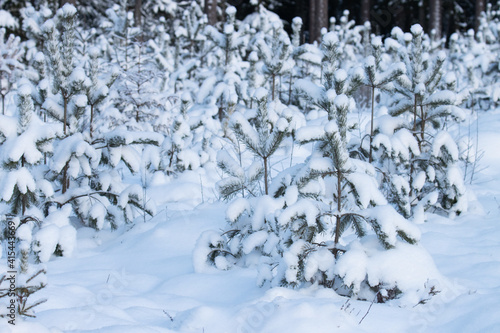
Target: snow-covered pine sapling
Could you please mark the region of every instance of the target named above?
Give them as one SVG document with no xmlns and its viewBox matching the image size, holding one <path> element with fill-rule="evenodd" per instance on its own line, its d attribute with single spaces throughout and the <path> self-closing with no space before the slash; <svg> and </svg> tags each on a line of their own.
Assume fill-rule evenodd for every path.
<svg viewBox="0 0 500 333">
<path fill-rule="evenodd" d="M 164 149 L 167 160 L 164 166 L 168 175 L 180 169 L 183 169 L 179 159 L 179 155 L 186 146 L 188 144 L 187 139 L 191 137 L 191 129 L 188 120 L 187 112 L 191 102 L 189 92 L 184 92 L 181 96 L 179 106 L 179 112 L 174 118 L 169 132 L 164 143 Z"/>
<path fill-rule="evenodd" d="M 4 169 L 8 171 L 2 179 L 1 194 L 0 199 L 11 205 L 10 213 L 23 216 L 29 208 L 38 204 L 40 197 L 49 197 L 54 193 L 51 184 L 36 173 L 35 166 L 43 161 L 44 153 L 51 150 L 51 142 L 55 137 L 56 133 L 51 127 L 41 122 L 35 114 L 31 93 L 31 86 L 27 83 L 23 83 L 18 90 L 18 115 L 17 124 L 12 121 L 13 128 L 0 128 L 2 135 L 7 139 L 2 144 L 1 162 Z M 11 119 L 5 118 L 1 122 L 9 123 Z"/>
<path fill-rule="evenodd" d="M 351 274 L 361 265 L 356 258 L 360 250 L 365 261 L 369 262 L 372 243 L 369 239 L 376 235 L 379 246 L 385 250 L 397 248 L 401 242 L 412 244 L 416 243 L 419 237 L 418 230 L 400 215 L 390 206 L 378 188 L 374 169 L 369 163 L 350 158 L 347 149 L 347 131 L 345 118 L 352 105 L 346 95 L 340 94 L 334 99 L 331 111 L 335 113 L 324 126 L 304 127 L 298 130 L 296 137 L 299 142 L 304 143 L 315 142 L 314 150 L 304 165 L 292 174 L 291 181 L 284 182 L 280 191 L 285 194 L 286 207 L 280 212 L 275 212 L 283 249 L 282 259 L 278 261 L 277 272 L 272 279 L 278 279 L 283 286 L 302 286 L 307 283 L 315 283 L 336 288 L 348 287 L 348 294 L 360 296 L 364 287 L 383 293 L 386 289 L 397 288 L 399 282 L 376 278 L 369 270 L 363 267 L 355 277 Z M 352 229 L 358 240 L 348 241 L 350 237 L 342 237 Z"/>
<path fill-rule="evenodd" d="M 183 55 L 189 59 L 197 58 L 204 49 L 204 45 L 206 40 L 206 37 L 203 32 L 208 22 L 207 18 L 202 9 L 197 1 L 192 1 L 188 8 L 186 8 L 182 14 L 182 20 L 181 18 L 182 26 L 175 30 L 176 39 L 180 39 L 181 48 L 187 53 Z"/>
<path fill-rule="evenodd" d="M 89 57 L 88 76 L 89 80 L 86 80 L 84 89 L 90 109 L 89 132 L 90 139 L 92 140 L 94 135 L 94 125 L 96 113 L 98 111 L 98 107 L 104 100 L 108 96 L 109 90 L 111 86 L 119 76 L 119 72 L 117 69 L 113 68 L 111 73 L 106 77 L 102 77 L 102 68 L 100 62 L 100 52 L 98 48 L 94 47 L 89 49 Z"/>
<path fill-rule="evenodd" d="M 218 104 L 219 110 L 218 114 L 221 121 L 225 118 L 229 117 L 238 101 L 238 97 L 235 86 L 240 83 L 241 79 L 239 72 L 241 67 L 236 63 L 241 60 L 239 53 L 239 49 L 243 46 L 244 40 L 242 37 L 242 32 L 236 30 L 236 8 L 229 5 L 226 9 L 226 21 L 223 26 L 223 31 L 220 32 L 214 27 L 208 24 L 205 28 L 205 33 L 208 39 L 212 42 L 216 49 L 215 54 L 218 59 L 215 70 L 215 75 L 206 79 L 202 85 L 202 89 L 211 89 L 213 97 Z M 207 92 L 200 91 L 203 96 L 208 96 Z"/>
<path fill-rule="evenodd" d="M 141 29 L 134 26 L 133 14 L 127 11 L 127 0 L 120 0 L 119 3 L 106 10 L 106 16 L 101 26 L 107 31 L 111 38 L 103 40 L 104 43 L 110 43 L 107 47 L 107 56 L 112 60 L 111 62 L 119 65 L 123 71 L 128 71 L 131 67 L 131 61 L 134 57 L 134 41 L 141 35 Z"/>
<path fill-rule="evenodd" d="M 47 301 L 47 299 L 41 299 L 31 303 L 33 301 L 31 296 L 46 286 L 46 270 L 39 264 L 35 264 L 30 257 L 32 250 L 32 232 L 39 227 L 40 221 L 30 216 L 26 216 L 21 219 L 19 217 L 9 216 L 2 222 L 0 238 L 2 240 L 8 236 L 9 242 L 7 245 L 8 250 L 18 252 L 16 257 L 19 258 L 18 263 L 13 259 L 8 262 L 10 272 L 15 270 L 19 273 L 13 279 L 12 275 L 7 274 L 0 276 L 0 298 L 7 297 L 12 299 L 13 296 L 16 300 L 14 310 L 16 315 L 34 318 L 33 308 Z M 6 317 L 6 314 L 0 314 L 0 317 Z"/>
<path fill-rule="evenodd" d="M 456 93 L 456 83 L 452 80 L 443 87 L 441 83 L 444 72 L 444 64 L 446 56 L 443 51 L 438 52 L 435 62 L 426 52 L 422 43 L 423 35 L 422 26 L 414 25 L 411 29 L 411 39 L 406 47 L 399 47 L 399 53 L 406 66 L 406 74 L 400 76 L 395 87 L 396 91 L 395 98 L 389 110 L 390 115 L 394 117 L 405 117 L 409 122 L 409 128 L 417 142 L 419 153 L 418 159 L 413 149 L 410 156 L 410 167 L 408 171 L 410 197 L 413 205 L 420 203 L 430 206 L 440 207 L 451 214 L 460 213 L 465 209 L 464 203 L 465 187 L 457 183 L 457 177 L 449 175 L 445 169 L 453 174 L 458 171 L 454 168 L 449 169 L 455 162 L 458 155 L 451 153 L 457 149 L 453 140 L 441 140 L 444 136 L 438 134 L 438 130 L 444 128 L 445 122 L 452 120 L 461 122 L 465 117 L 465 111 L 458 107 L 468 94 Z M 434 159 L 440 154 L 442 148 L 449 153 L 449 158 Z M 436 189 L 438 197 L 432 194 Z M 453 178 L 452 182 L 449 177 Z"/>
<path fill-rule="evenodd" d="M 5 37 L 5 27 L 0 30 L 0 96 L 2 100 L 2 115 L 5 115 L 5 96 L 11 91 L 12 85 L 16 79 L 17 73 L 18 71 L 23 69 L 24 65 L 20 61 L 24 53 L 20 43 L 21 39 L 11 34 L 6 40 Z"/>
<path fill-rule="evenodd" d="M 160 87 L 157 83 L 157 73 L 159 72 L 155 62 L 147 52 L 147 46 L 144 40 L 139 39 L 133 43 L 133 53 L 130 53 L 128 61 L 128 69 L 122 72 L 122 75 L 117 82 L 120 93 L 115 99 L 116 106 L 128 117 L 126 124 L 132 130 L 141 130 L 143 129 L 150 130 L 149 123 L 153 123 L 159 117 L 159 113 L 165 109 L 165 102 L 164 97 L 159 90 Z"/>
<path fill-rule="evenodd" d="M 321 47 L 323 55 L 321 66 L 323 75 L 321 85 L 316 84 L 307 79 L 299 79 L 295 84 L 295 88 L 300 95 L 314 105 L 327 113 L 329 121 L 335 119 L 339 116 L 335 111 L 335 105 L 334 101 L 336 96 L 344 94 L 349 100 L 349 103 L 354 103 L 352 96 L 362 83 L 364 74 L 361 68 L 351 70 L 349 73 L 342 69 L 338 69 L 341 51 L 338 36 L 331 32 L 324 35 L 322 40 Z M 347 125 L 340 127 L 342 131 L 347 130 Z M 341 121 L 346 121 L 346 119 L 341 119 Z M 342 133 L 344 138 L 346 133 Z"/>
<path fill-rule="evenodd" d="M 236 161 L 228 159 L 228 154 L 219 156 L 218 164 L 221 168 L 232 176 L 218 183 L 219 190 L 224 197 L 229 197 L 238 191 L 250 187 L 244 183 L 250 184 L 254 182 L 262 179 L 264 188 L 263 194 L 269 194 L 270 169 L 270 160 L 273 155 L 281 145 L 287 133 L 289 125 L 289 121 L 283 117 L 279 116 L 270 106 L 268 102 L 268 91 L 264 88 L 260 88 L 256 90 L 254 97 L 257 105 L 257 111 L 252 123 L 239 112 L 235 112 L 231 118 L 229 125 L 237 141 L 235 144 L 238 148 L 242 145 L 253 154 L 258 163 L 251 167 L 251 171 L 248 178 L 240 169 L 234 170 L 238 165 Z M 259 195 L 262 193 L 249 193 L 255 195 Z"/>
<path fill-rule="evenodd" d="M 449 116 L 455 119 L 459 120 L 463 118 L 464 114 L 463 110 L 455 106 L 462 101 L 457 99 L 459 96 L 453 91 L 441 89 L 439 85 L 444 73 L 444 63 L 446 59 L 446 54 L 442 51 L 438 52 L 435 62 L 431 61 L 422 44 L 423 34 L 423 29 L 419 24 L 412 26 L 412 37 L 410 45 L 399 49 L 400 55 L 406 66 L 406 74 L 399 77 L 395 86 L 397 94 L 395 99 L 389 111 L 392 116 L 398 116 L 404 114 L 409 114 L 412 122 L 412 131 L 416 137 L 420 150 L 427 140 L 426 133 L 427 126 L 431 125 L 436 128 L 442 127 L 442 122 Z"/>
<path fill-rule="evenodd" d="M 45 55 L 49 62 L 53 98 L 49 98 L 44 104 L 44 108 L 50 116 L 62 122 L 64 135 L 68 135 L 68 127 L 77 125 L 75 123 L 84 111 L 87 103 L 85 95 L 82 95 L 83 84 L 86 78 L 85 72 L 81 67 L 77 67 L 75 59 L 75 49 L 74 45 L 75 39 L 76 13 L 76 8 L 69 4 L 67 4 L 58 10 L 56 16 L 43 24 L 42 29 L 45 35 Z M 73 127 L 73 131 L 78 130 Z M 59 102 L 59 97 L 62 102 Z"/>
<path fill-rule="evenodd" d="M 399 62 L 386 67 L 382 62 L 382 42 L 381 37 L 376 36 L 371 40 L 372 54 L 366 58 L 364 66 L 365 74 L 364 84 L 371 89 L 371 115 L 369 139 L 370 143 L 368 156 L 370 164 L 373 160 L 372 151 L 373 150 L 372 146 L 374 134 L 375 93 L 376 89 L 384 91 L 392 90 L 394 88 L 392 83 L 403 74 L 404 74 L 406 69 L 403 63 Z"/>
<path fill-rule="evenodd" d="M 270 79 L 271 91 L 271 99 L 274 101 L 277 95 L 276 92 L 276 80 L 284 74 L 292 69 L 294 63 L 290 57 L 291 55 L 291 47 L 289 38 L 281 26 L 274 26 L 272 31 L 273 33 L 269 41 L 264 38 L 257 39 L 256 45 L 259 51 L 259 54 L 264 64 L 262 69 L 265 75 Z M 277 91 L 281 92 L 280 87 Z"/>
<path fill-rule="evenodd" d="M 292 47 L 291 56 L 295 60 L 297 56 L 301 53 L 300 47 L 301 41 L 301 31 L 303 23 L 301 17 L 295 17 L 292 21 L 292 32 L 291 43 Z M 289 72 L 289 77 L 288 100 L 289 106 L 292 102 L 292 96 L 293 88 L 292 90 L 294 80 L 297 75 L 297 69 L 295 65 Z"/>
</svg>

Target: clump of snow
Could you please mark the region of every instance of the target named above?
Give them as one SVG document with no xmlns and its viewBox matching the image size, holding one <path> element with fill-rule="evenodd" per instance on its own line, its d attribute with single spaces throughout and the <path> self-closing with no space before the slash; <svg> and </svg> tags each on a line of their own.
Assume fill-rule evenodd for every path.
<svg viewBox="0 0 500 333">
<path fill-rule="evenodd" d="M 226 9 L 226 14 L 230 15 L 231 16 L 235 15 L 236 13 L 236 8 L 233 6 L 228 6 Z"/>
<path fill-rule="evenodd" d="M 358 173 L 348 174 L 346 177 L 351 184 L 353 184 L 356 189 L 356 193 L 358 194 L 358 199 L 364 209 L 365 208 L 369 207 L 370 204 L 379 205 L 385 205 L 387 201 L 384 196 L 380 191 L 376 180 L 374 177 L 367 174 L 356 172 Z"/>
<path fill-rule="evenodd" d="M 304 23 L 303 22 L 301 17 L 294 17 L 292 21 L 292 24 L 296 26 L 300 26 Z"/>
<path fill-rule="evenodd" d="M 248 200 L 244 198 L 237 198 L 229 205 L 226 211 L 226 219 L 230 222 L 236 222 L 242 214 L 251 212 L 251 209 L 250 204 Z"/>
<path fill-rule="evenodd" d="M 390 205 L 386 205 L 384 206 L 380 206 L 369 208 L 363 211 L 363 214 L 366 218 L 376 220 L 381 232 L 383 233 L 385 237 L 384 241 L 391 246 L 395 246 L 397 242 L 397 238 L 400 232 L 404 232 L 407 236 L 409 238 L 415 242 L 419 240 L 421 235 L 420 230 L 402 216 Z"/>
<path fill-rule="evenodd" d="M 308 142 L 318 140 L 324 136 L 325 131 L 323 126 L 307 126 L 301 128 L 297 130 L 296 135 L 296 137 L 297 141 L 302 142 Z"/>
<path fill-rule="evenodd" d="M 458 148 L 455 141 L 447 131 L 440 131 L 436 136 L 433 142 L 432 151 L 432 155 L 436 157 L 440 155 L 442 148 L 449 154 L 453 161 L 457 161 L 459 156 Z"/>
<path fill-rule="evenodd" d="M 425 184 L 426 178 L 426 172 L 422 171 L 420 171 L 414 178 L 412 183 L 412 187 L 417 190 L 421 190 Z"/>
<path fill-rule="evenodd" d="M 58 16 L 67 17 L 71 17 L 76 15 L 77 14 L 77 10 L 75 6 L 69 3 L 66 3 L 63 7 L 58 10 L 57 13 Z"/>
<path fill-rule="evenodd" d="M 29 96 L 31 93 L 32 92 L 31 87 L 29 84 L 22 84 L 18 89 L 18 94 L 22 96 Z"/>
<path fill-rule="evenodd" d="M 268 94 L 268 93 L 267 89 L 263 88 L 264 87 L 260 87 L 256 89 L 254 93 L 254 98 L 257 100 L 262 100 L 267 98 Z"/>
<path fill-rule="evenodd" d="M 376 36 L 372 38 L 371 41 L 372 46 L 377 47 L 382 47 L 383 43 L 382 42 L 382 38 L 380 36 Z"/>
<path fill-rule="evenodd" d="M 308 226 L 316 226 L 316 219 L 318 215 L 319 211 L 315 204 L 311 201 L 306 199 L 301 199 L 285 209 L 280 215 L 278 219 L 279 223 L 284 226 L 290 223 L 297 218 L 304 218 Z"/>
<path fill-rule="evenodd" d="M 267 231 L 263 230 L 255 232 L 254 232 L 244 239 L 242 246 L 242 250 L 244 254 L 248 254 L 254 250 L 254 249 L 264 245 L 265 242 L 267 241 L 268 235 Z"/>
<path fill-rule="evenodd" d="M 412 25 L 410 29 L 412 33 L 412 34 L 417 35 L 422 35 L 423 33 L 423 29 L 421 25 L 419 24 L 415 24 L 413 25 Z"/>
<path fill-rule="evenodd" d="M 20 193 L 25 194 L 29 192 L 27 191 L 34 192 L 36 189 L 36 183 L 33 177 L 27 168 L 23 167 L 17 170 L 13 170 L 6 174 L 2 180 L 1 187 L 0 198 L 7 202 L 11 200 L 15 187 Z"/>
<path fill-rule="evenodd" d="M 346 71 L 342 69 L 339 69 L 335 71 L 335 80 L 339 82 L 341 82 L 346 81 L 348 76 Z"/>
<path fill-rule="evenodd" d="M 334 101 L 335 105 L 337 108 L 347 110 L 349 107 L 350 103 L 349 99 L 345 94 L 341 94 L 341 95 L 336 96 Z"/>
<path fill-rule="evenodd" d="M 332 279 L 333 277 L 335 258 L 333 254 L 328 250 L 323 248 L 313 252 L 313 253 L 308 256 L 306 262 L 304 270 L 304 278 L 309 281 L 313 279 L 314 275 L 319 271 L 326 273 L 327 279 Z"/>
<path fill-rule="evenodd" d="M 16 19 L 7 11 L 2 9 L 1 11 L 0 9 L 0 27 L 4 27 L 12 29 L 16 29 L 19 25 Z"/>
<path fill-rule="evenodd" d="M 193 264 L 195 272 L 200 273 L 205 273 L 211 271 L 210 266 L 208 262 L 208 257 L 211 252 L 218 249 L 218 248 L 222 248 L 223 241 L 219 233 L 211 230 L 202 233 L 198 239 L 195 246 L 193 253 Z M 220 265 L 223 262 L 219 262 Z"/>
</svg>

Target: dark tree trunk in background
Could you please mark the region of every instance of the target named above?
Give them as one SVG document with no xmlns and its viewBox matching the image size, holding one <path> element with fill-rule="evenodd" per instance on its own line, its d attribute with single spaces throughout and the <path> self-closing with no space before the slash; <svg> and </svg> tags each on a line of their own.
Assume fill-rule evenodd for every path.
<svg viewBox="0 0 500 333">
<path fill-rule="evenodd" d="M 321 29 L 328 27 L 329 20 L 328 11 L 328 0 L 310 0 L 309 13 L 309 42 L 320 41 L 321 39 Z"/>
<path fill-rule="evenodd" d="M 208 24 L 212 25 L 216 25 L 214 24 L 217 23 L 217 0 L 205 0 L 205 6 L 204 10 L 206 15 L 207 15 L 208 20 Z"/>
<path fill-rule="evenodd" d="M 476 0 L 475 3 L 475 18 L 474 27 L 476 32 L 477 32 L 480 24 L 480 21 L 481 13 L 485 11 L 485 0 Z"/>
<path fill-rule="evenodd" d="M 398 7 L 394 7 L 393 9 L 393 13 L 394 21 L 395 25 L 399 27 L 405 31 L 407 31 L 407 20 L 409 12 L 408 13 L 409 10 L 407 5 L 399 4 Z"/>
<path fill-rule="evenodd" d="M 434 30 L 436 34 L 436 39 L 440 39 L 442 35 L 442 5 L 441 0 L 430 0 L 430 20 L 429 25 L 430 31 Z"/>
<path fill-rule="evenodd" d="M 311 43 L 316 40 L 317 40 L 316 30 L 317 16 L 317 0 L 310 0 L 309 13 L 309 42 Z"/>
<path fill-rule="evenodd" d="M 135 0 L 134 13 L 134 24 L 136 27 L 140 27 L 142 24 L 142 16 L 141 12 L 142 6 L 142 0 Z"/>
<path fill-rule="evenodd" d="M 427 2 L 423 0 L 420 2 L 419 3 L 418 18 L 420 23 L 424 29 L 426 32 L 427 30 L 427 26 L 425 23 L 427 22 L 426 18 L 426 14 L 428 6 L 428 2 Z"/>
<path fill-rule="evenodd" d="M 74 5 L 76 5 L 76 0 L 61 0 L 59 1 L 60 7 L 62 7 L 67 3 Z"/>
<path fill-rule="evenodd" d="M 364 24 L 365 22 L 370 21 L 370 15 L 371 5 L 371 1 L 369 0 L 361 0 L 361 7 L 360 20 L 360 24 Z"/>
</svg>

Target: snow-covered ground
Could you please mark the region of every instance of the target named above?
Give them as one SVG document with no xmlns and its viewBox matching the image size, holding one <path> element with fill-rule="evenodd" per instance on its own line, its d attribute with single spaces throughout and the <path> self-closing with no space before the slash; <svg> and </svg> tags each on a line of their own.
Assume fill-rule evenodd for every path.
<svg viewBox="0 0 500 333">
<path fill-rule="evenodd" d="M 200 175 L 187 173 L 175 182 L 153 188 L 149 194 L 163 207 L 153 220 L 137 224 L 127 232 L 99 232 L 86 228 L 79 229 L 77 248 L 71 258 L 54 258 L 46 264 L 48 286 L 34 296 L 49 300 L 35 309 L 37 318 L 18 321 L 15 327 L 1 321 L 0 332 L 28 332 L 33 333 L 56 332 L 195 332 L 199 333 L 266 332 L 500 332 L 500 153 L 497 146 L 500 141 L 500 110 L 481 113 L 479 143 L 484 154 L 473 184 L 469 212 L 453 220 L 430 214 L 427 223 L 417 225 L 422 231 L 421 243 L 431 254 L 438 268 L 448 282 L 441 292 L 424 304 L 401 307 L 395 301 L 383 304 L 352 300 L 339 296 L 331 290 L 318 287 L 296 290 L 256 286 L 256 270 L 249 268 L 236 268 L 229 271 L 194 273 L 192 254 L 196 241 L 204 230 L 224 228 L 225 205 L 214 201 L 209 180 L 204 181 L 205 191 L 200 190 Z"/>
</svg>

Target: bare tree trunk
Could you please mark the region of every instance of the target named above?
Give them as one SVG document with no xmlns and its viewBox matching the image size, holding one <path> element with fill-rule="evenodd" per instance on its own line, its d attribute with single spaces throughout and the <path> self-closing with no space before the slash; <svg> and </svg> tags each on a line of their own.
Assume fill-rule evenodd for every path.
<svg viewBox="0 0 500 333">
<path fill-rule="evenodd" d="M 476 0 L 475 3 L 475 30 L 477 33 L 480 23 L 480 21 L 481 13 L 485 11 L 485 0 Z"/>
<path fill-rule="evenodd" d="M 371 1 L 369 0 L 362 0 L 361 3 L 361 14 L 360 19 L 361 17 L 361 23 L 363 24 L 368 21 L 368 22 L 370 21 L 370 17 Z"/>
<path fill-rule="evenodd" d="M 442 1 L 440 0 L 430 0 L 430 20 L 429 24 L 430 30 L 434 30 L 435 31 L 435 35 L 437 39 L 440 39 L 442 35 Z"/>
<path fill-rule="evenodd" d="M 205 6 L 204 10 L 206 15 L 207 15 L 208 20 L 208 24 L 213 25 L 217 24 L 217 0 L 205 0 Z"/>
</svg>

